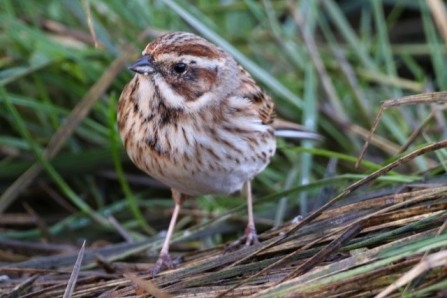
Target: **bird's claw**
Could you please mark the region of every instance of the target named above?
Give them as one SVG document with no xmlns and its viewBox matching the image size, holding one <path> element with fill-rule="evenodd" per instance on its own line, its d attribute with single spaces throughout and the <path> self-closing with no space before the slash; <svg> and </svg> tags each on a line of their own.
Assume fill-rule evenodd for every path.
<svg viewBox="0 0 447 298">
<path fill-rule="evenodd" d="M 232 243 L 225 249 L 225 253 L 232 251 L 238 248 L 242 245 L 244 244 L 245 248 L 246 247 L 260 243 L 259 242 L 258 237 L 256 231 L 256 230 L 253 225 L 248 225 L 245 230 L 245 231 L 244 235 L 237 240 Z"/>
<path fill-rule="evenodd" d="M 153 278 L 160 272 L 164 269 L 173 269 L 175 266 L 169 254 L 167 253 L 160 253 L 159 257 L 154 266 L 152 269 L 152 276 Z"/>
</svg>

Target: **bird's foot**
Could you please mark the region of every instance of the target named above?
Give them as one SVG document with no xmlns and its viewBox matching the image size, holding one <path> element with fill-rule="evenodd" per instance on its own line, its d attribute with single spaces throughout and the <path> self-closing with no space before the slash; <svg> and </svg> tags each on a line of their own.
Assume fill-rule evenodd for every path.
<svg viewBox="0 0 447 298">
<path fill-rule="evenodd" d="M 225 250 L 225 253 L 228 252 L 238 249 L 242 244 L 246 247 L 253 245 L 260 243 L 259 242 L 255 227 L 254 226 L 249 224 L 246 228 L 243 236 L 229 245 Z"/>
<path fill-rule="evenodd" d="M 154 277 L 160 272 L 166 269 L 171 269 L 175 268 L 175 265 L 170 256 L 168 253 L 165 253 L 161 252 L 153 268 L 152 269 L 152 276 Z"/>
</svg>

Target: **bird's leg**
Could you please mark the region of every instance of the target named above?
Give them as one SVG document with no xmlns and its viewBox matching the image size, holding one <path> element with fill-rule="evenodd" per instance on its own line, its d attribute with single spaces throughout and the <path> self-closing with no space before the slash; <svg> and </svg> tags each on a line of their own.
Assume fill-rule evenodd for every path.
<svg viewBox="0 0 447 298">
<path fill-rule="evenodd" d="M 248 209 L 248 223 L 245 232 L 246 241 L 245 245 L 248 246 L 259 243 L 259 242 L 256 231 L 254 220 L 252 201 L 251 182 L 252 181 L 247 181 L 246 184 L 247 207 Z"/>
<path fill-rule="evenodd" d="M 180 209 L 187 196 L 173 189 L 172 190 L 172 196 L 175 203 L 175 207 L 173 212 L 169 226 L 162 248 L 159 255 L 158 259 L 153 268 L 152 271 L 153 276 L 159 273 L 165 267 L 168 269 L 173 269 L 174 265 L 171 258 L 169 254 L 169 250 L 170 240 L 172 236 L 177 219 Z"/>
<path fill-rule="evenodd" d="M 247 205 L 248 211 L 248 223 L 243 236 L 234 242 L 229 245 L 226 249 L 226 251 L 231 251 L 238 247 L 245 242 L 245 246 L 253 245 L 259 243 L 254 222 L 253 209 L 252 204 L 251 181 L 247 181 L 245 186 L 246 186 Z"/>
</svg>

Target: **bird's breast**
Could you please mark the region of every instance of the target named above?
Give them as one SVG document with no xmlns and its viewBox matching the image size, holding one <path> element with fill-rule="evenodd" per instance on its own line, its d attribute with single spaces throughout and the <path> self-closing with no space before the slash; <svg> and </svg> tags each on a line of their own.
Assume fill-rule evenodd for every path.
<svg viewBox="0 0 447 298">
<path fill-rule="evenodd" d="M 267 166 L 274 153 L 276 145 L 273 129 L 269 128 L 259 129 L 260 123 L 249 123 L 244 126 L 237 126 L 231 123 L 218 123 L 208 122 L 197 119 L 170 125 L 159 126 L 159 119 L 154 118 L 151 122 L 137 124 L 127 132 L 121 132 L 126 149 L 131 160 L 142 170 L 168 186 L 188 195 L 195 195 L 219 193 L 232 193 L 240 189 L 245 182 L 253 178 Z"/>
</svg>

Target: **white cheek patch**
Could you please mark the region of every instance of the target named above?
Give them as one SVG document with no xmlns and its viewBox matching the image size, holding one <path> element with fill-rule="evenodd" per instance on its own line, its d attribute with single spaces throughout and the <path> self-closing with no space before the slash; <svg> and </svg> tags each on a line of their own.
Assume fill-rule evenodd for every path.
<svg viewBox="0 0 447 298">
<path fill-rule="evenodd" d="M 195 112 L 207 105 L 214 97 L 212 91 L 204 94 L 193 101 L 188 101 L 182 96 L 174 91 L 170 85 L 166 83 L 162 76 L 157 74 L 158 75 L 154 75 L 153 79 L 161 94 L 164 102 L 168 107 L 176 109 L 183 109 L 185 112 L 190 113 Z M 140 90 L 141 94 L 152 94 L 155 92 L 151 88 L 147 88 L 150 84 L 140 84 Z"/>
<path fill-rule="evenodd" d="M 155 83 L 158 87 L 161 94 L 166 105 L 169 107 L 176 109 L 184 108 L 185 102 L 186 101 L 184 97 L 175 92 L 171 86 L 165 82 L 165 80 L 158 74 L 153 77 Z"/>
<path fill-rule="evenodd" d="M 217 99 L 213 93 L 214 92 L 207 92 L 193 101 L 190 101 L 186 102 L 184 108 L 186 112 L 191 113 L 195 112 L 201 109 L 209 104 L 215 100 Z"/>
</svg>

